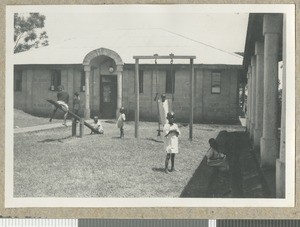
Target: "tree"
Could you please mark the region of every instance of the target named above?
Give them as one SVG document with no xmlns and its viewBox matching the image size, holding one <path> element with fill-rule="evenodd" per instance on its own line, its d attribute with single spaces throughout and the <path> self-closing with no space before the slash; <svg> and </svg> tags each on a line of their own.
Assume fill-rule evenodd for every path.
<svg viewBox="0 0 300 227">
<path fill-rule="evenodd" d="M 36 48 L 49 45 L 47 32 L 42 30 L 43 27 L 44 29 L 44 22 L 46 18 L 45 16 L 38 13 L 29 13 L 29 15 L 21 15 L 15 12 L 14 17 L 14 40 L 15 44 L 14 49 L 14 53 L 18 53 L 21 52 L 26 51 L 32 48 Z"/>
</svg>

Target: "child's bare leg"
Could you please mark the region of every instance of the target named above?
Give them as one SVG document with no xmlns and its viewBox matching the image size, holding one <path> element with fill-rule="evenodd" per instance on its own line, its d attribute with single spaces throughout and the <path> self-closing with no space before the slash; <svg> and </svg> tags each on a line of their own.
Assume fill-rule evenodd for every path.
<svg viewBox="0 0 300 227">
<path fill-rule="evenodd" d="M 66 121 L 68 113 L 67 111 L 64 116 L 64 120 L 63 125 L 67 126 L 66 125 Z"/>
<path fill-rule="evenodd" d="M 121 126 L 120 129 L 120 138 L 124 137 L 124 133 L 123 126 Z"/>
<path fill-rule="evenodd" d="M 58 107 L 57 107 L 53 110 L 50 120 L 49 118 L 49 122 L 51 122 L 55 114 L 58 109 Z"/>
<path fill-rule="evenodd" d="M 171 172 L 175 170 L 174 167 L 175 157 L 175 153 L 174 153 L 172 154 L 171 155 Z"/>
<path fill-rule="evenodd" d="M 168 173 L 168 165 L 170 157 L 170 156 L 169 152 L 166 157 L 165 164 L 165 173 Z"/>
</svg>

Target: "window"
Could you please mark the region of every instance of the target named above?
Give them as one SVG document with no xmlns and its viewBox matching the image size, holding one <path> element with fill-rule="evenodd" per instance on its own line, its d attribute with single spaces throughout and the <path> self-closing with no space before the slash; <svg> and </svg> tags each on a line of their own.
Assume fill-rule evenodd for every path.
<svg viewBox="0 0 300 227">
<path fill-rule="evenodd" d="M 143 70 L 139 70 L 139 93 L 143 93 L 143 83 L 144 85 L 143 81 L 144 75 L 144 71 Z"/>
<path fill-rule="evenodd" d="M 173 93 L 171 94 L 175 93 L 175 72 L 173 70 L 169 69 L 168 71 L 167 69 L 166 76 L 166 83 L 165 92 L 168 93 Z"/>
<path fill-rule="evenodd" d="M 211 93 L 214 94 L 220 94 L 221 92 L 221 73 L 219 72 L 212 72 L 211 83 Z"/>
<path fill-rule="evenodd" d="M 81 83 L 80 88 L 83 93 L 85 90 L 85 72 L 83 69 L 81 72 Z"/>
<path fill-rule="evenodd" d="M 15 70 L 14 73 L 14 91 L 22 91 L 22 70 Z"/>
<path fill-rule="evenodd" d="M 139 93 L 143 93 L 143 86 L 144 82 L 143 81 L 144 75 L 144 71 L 143 70 L 139 70 Z M 134 94 L 136 91 L 135 85 L 134 84 Z"/>
<path fill-rule="evenodd" d="M 51 73 L 51 85 L 50 90 L 52 91 L 56 91 L 58 90 L 58 86 L 61 85 L 61 71 L 59 70 L 53 70 Z"/>
</svg>

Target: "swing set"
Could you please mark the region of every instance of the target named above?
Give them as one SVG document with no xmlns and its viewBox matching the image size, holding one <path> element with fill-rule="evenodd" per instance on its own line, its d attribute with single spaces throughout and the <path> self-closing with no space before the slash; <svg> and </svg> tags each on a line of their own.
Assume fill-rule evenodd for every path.
<svg viewBox="0 0 300 227">
<path fill-rule="evenodd" d="M 134 79 L 135 93 L 136 104 L 135 115 L 135 138 L 139 138 L 139 85 L 139 60 L 150 59 L 154 59 L 155 61 L 155 65 L 157 65 L 157 60 L 160 59 L 170 59 L 171 69 L 172 71 L 173 69 L 173 59 L 189 59 L 190 61 L 190 104 L 189 125 L 189 139 L 192 140 L 193 136 L 193 120 L 194 98 L 194 60 L 197 56 L 175 56 L 174 54 L 166 55 L 159 56 L 158 54 L 154 54 L 153 56 L 133 56 L 133 59 L 135 59 L 135 81 Z M 174 100 L 174 92 L 172 92 L 172 100 Z M 174 82 L 172 81 L 172 90 L 174 85 L 173 84 Z M 158 95 L 159 94 L 156 94 L 156 99 Z"/>
</svg>

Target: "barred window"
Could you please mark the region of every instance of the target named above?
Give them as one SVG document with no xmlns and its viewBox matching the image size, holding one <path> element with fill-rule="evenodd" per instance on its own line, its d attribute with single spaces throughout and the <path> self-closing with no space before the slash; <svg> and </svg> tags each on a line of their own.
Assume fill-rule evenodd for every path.
<svg viewBox="0 0 300 227">
<path fill-rule="evenodd" d="M 165 92 L 168 93 L 174 94 L 175 92 L 175 73 L 174 71 L 170 69 L 171 70 L 167 70 L 166 73 L 166 83 Z"/>
<path fill-rule="evenodd" d="M 214 94 L 220 94 L 221 92 L 221 73 L 219 72 L 212 72 L 211 81 L 211 93 Z"/>
<path fill-rule="evenodd" d="M 85 72 L 83 69 L 81 72 L 81 83 L 80 88 L 83 93 L 85 90 Z"/>
<path fill-rule="evenodd" d="M 22 91 L 22 70 L 14 70 L 14 91 Z"/>
<path fill-rule="evenodd" d="M 143 70 L 139 70 L 139 93 L 143 93 L 143 86 L 144 82 L 143 81 L 144 75 L 144 71 Z"/>
<path fill-rule="evenodd" d="M 58 86 L 61 85 L 61 71 L 59 70 L 52 70 L 51 75 L 51 83 L 50 90 L 52 91 L 56 91 L 58 90 Z"/>
</svg>

